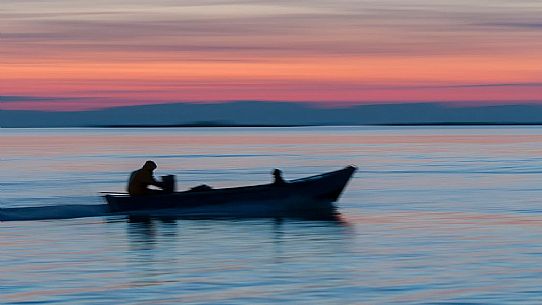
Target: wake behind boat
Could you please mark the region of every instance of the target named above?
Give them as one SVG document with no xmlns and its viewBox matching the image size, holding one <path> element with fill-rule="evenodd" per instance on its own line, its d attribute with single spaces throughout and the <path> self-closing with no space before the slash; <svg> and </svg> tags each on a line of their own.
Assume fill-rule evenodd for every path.
<svg viewBox="0 0 542 305">
<path fill-rule="evenodd" d="M 175 210 L 186 216 L 209 216 L 213 217 L 226 216 L 277 217 L 285 215 L 323 212 L 327 212 L 334 209 L 333 203 L 337 201 L 348 182 L 356 170 L 355 166 L 349 166 L 340 170 L 300 179 L 269 184 L 218 189 L 202 188 L 179 192 L 174 192 L 140 196 L 131 196 L 127 194 L 108 194 L 104 196 L 112 212 L 126 212 L 133 215 L 144 215 L 149 211 L 167 214 L 167 210 Z"/>
</svg>

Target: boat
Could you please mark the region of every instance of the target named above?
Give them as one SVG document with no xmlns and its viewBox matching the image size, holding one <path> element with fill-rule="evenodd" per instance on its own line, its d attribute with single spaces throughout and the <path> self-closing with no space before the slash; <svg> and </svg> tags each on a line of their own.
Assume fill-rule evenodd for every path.
<svg viewBox="0 0 542 305">
<path fill-rule="evenodd" d="M 346 185 L 356 170 L 356 166 L 348 166 L 342 169 L 322 174 L 294 180 L 285 181 L 281 178 L 273 183 L 260 185 L 214 189 L 207 187 L 197 187 L 187 191 L 164 193 L 142 196 L 131 196 L 127 194 L 118 194 L 111 193 L 104 196 L 111 212 L 126 213 L 130 215 L 174 215 L 192 217 L 206 216 L 217 217 L 223 216 L 272 217 L 277 217 L 295 214 L 299 215 L 323 212 L 327 213 L 335 209 L 334 203 L 338 200 Z"/>
</svg>

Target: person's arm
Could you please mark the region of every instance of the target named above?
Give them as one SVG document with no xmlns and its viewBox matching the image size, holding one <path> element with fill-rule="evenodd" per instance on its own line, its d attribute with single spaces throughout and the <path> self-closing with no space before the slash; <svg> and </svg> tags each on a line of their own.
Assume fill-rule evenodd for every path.
<svg viewBox="0 0 542 305">
<path fill-rule="evenodd" d="M 152 185 L 157 187 L 162 188 L 162 182 L 158 181 L 153 177 L 152 173 L 147 173 L 149 174 L 144 175 L 144 183 L 146 183 L 148 185 Z"/>
</svg>

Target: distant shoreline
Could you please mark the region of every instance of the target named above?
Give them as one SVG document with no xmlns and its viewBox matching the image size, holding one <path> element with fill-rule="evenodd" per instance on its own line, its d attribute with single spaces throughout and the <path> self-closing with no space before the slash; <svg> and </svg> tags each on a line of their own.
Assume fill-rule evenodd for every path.
<svg viewBox="0 0 542 305">
<path fill-rule="evenodd" d="M 282 125 L 276 124 L 196 124 L 183 124 L 161 125 L 148 124 L 118 125 L 98 125 L 76 126 L 28 126 L 6 127 L 0 126 L 0 129 L 11 129 L 26 128 L 30 129 L 49 128 L 133 128 L 284 128 L 307 127 L 353 127 L 357 126 L 390 127 L 436 127 L 440 126 L 444 127 L 448 126 L 452 127 L 457 126 L 542 126 L 542 122 L 525 123 L 495 122 L 432 122 L 430 123 L 395 123 L 373 124 L 286 124 Z"/>
<path fill-rule="evenodd" d="M 542 125 L 542 104 L 514 104 L 482 106 L 454 107 L 441 103 L 385 104 L 367 104 L 345 107 L 325 108 L 310 104 L 279 102 L 247 101 L 214 104 L 201 104 L 179 103 L 118 107 L 84 111 L 58 112 L 50 111 L 0 110 L 0 126 L 8 127 L 32 127 L 36 128 L 49 127 L 135 128 L 184 128 L 203 127 L 207 128 L 218 127 L 228 128 L 241 127 L 276 127 L 345 126 L 535 126 Z"/>
<path fill-rule="evenodd" d="M 542 125 L 542 122 L 524 122 L 526 123 L 520 122 L 429 122 L 427 123 L 395 123 L 375 124 L 371 124 L 371 126 L 538 126 Z"/>
<path fill-rule="evenodd" d="M 129 125 L 123 124 L 121 125 L 107 125 L 89 126 L 87 127 L 108 128 L 196 128 L 201 127 L 205 128 L 216 127 L 300 127 L 323 126 L 341 126 L 339 125 L 318 125 L 296 124 L 287 124 L 283 125 L 275 124 L 173 124 L 169 125 L 147 124 L 137 124 Z"/>
<path fill-rule="evenodd" d="M 88 126 L 86 127 L 107 128 L 194 128 L 201 127 L 205 128 L 218 127 L 246 127 L 270 128 L 279 127 L 329 127 L 352 126 L 406 126 L 404 127 L 411 126 L 542 126 L 542 122 L 528 122 L 524 123 L 520 122 L 429 122 L 427 123 L 395 123 L 373 124 L 286 124 L 282 125 L 278 124 L 183 124 L 163 125 L 145 124 L 123 125 L 110 125 Z"/>
</svg>

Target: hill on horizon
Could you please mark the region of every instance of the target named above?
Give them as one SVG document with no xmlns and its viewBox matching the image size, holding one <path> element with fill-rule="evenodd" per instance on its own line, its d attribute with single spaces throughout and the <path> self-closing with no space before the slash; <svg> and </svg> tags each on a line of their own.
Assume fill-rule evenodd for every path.
<svg viewBox="0 0 542 305">
<path fill-rule="evenodd" d="M 523 105 L 502 105 L 461 107 L 435 103 L 355 105 L 337 108 L 323 108 L 313 104 L 303 103 L 273 102 L 244 101 L 212 104 L 199 104 L 181 103 L 118 107 L 98 110 L 61 112 L 18 110 L 0 110 L 0 127 L 82 127 L 105 126 L 144 126 L 221 125 L 287 126 L 306 125 L 366 125 L 389 124 L 500 124 L 504 123 L 519 124 L 531 124 L 542 123 L 542 105 L 533 104 Z"/>
</svg>

